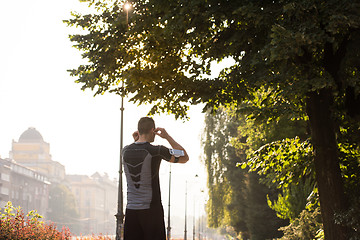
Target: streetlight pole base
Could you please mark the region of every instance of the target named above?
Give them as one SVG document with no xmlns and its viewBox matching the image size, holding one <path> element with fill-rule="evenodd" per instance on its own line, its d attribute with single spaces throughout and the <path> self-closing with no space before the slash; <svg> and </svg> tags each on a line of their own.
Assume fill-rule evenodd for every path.
<svg viewBox="0 0 360 240">
<path fill-rule="evenodd" d="M 116 240 L 120 240 L 123 239 L 123 219 L 124 217 L 123 213 L 117 213 L 115 216 L 117 220 L 116 223 Z"/>
</svg>

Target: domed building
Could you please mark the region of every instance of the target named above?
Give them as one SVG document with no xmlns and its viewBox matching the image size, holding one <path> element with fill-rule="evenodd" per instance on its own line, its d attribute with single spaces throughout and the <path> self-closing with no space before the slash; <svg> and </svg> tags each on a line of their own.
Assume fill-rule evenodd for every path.
<svg viewBox="0 0 360 240">
<path fill-rule="evenodd" d="M 31 127 L 26 130 L 26 131 L 22 133 L 19 139 L 19 142 L 44 142 L 43 139 L 42 135 L 34 128 Z"/>
<path fill-rule="evenodd" d="M 53 161 L 50 152 L 50 147 L 49 143 L 45 142 L 42 136 L 39 131 L 32 127 L 30 127 L 25 131 L 23 132 L 17 142 L 13 140 L 12 145 L 12 149 L 10 152 L 10 157 L 18 163 L 24 166 L 32 169 L 46 175 L 50 180 L 52 182 L 61 182 L 65 177 L 65 167 L 61 164 L 59 162 Z"/>
</svg>

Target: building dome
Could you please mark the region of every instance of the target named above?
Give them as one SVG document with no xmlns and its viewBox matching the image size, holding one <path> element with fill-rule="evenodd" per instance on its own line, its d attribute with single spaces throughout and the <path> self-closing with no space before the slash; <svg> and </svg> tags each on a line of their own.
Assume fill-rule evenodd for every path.
<svg viewBox="0 0 360 240">
<path fill-rule="evenodd" d="M 43 138 L 41 134 L 34 128 L 31 127 L 26 130 L 26 131 L 22 133 L 19 139 L 19 142 L 43 142 Z"/>
</svg>

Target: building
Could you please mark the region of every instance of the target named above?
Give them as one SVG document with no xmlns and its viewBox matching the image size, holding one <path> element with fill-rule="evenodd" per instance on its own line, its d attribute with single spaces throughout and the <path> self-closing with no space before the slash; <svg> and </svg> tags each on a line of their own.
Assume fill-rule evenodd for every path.
<svg viewBox="0 0 360 240">
<path fill-rule="evenodd" d="M 10 182 L 11 168 L 10 164 L 8 160 L 2 159 L 0 157 L 0 207 L 3 208 L 10 199 L 11 193 L 11 184 Z"/>
<path fill-rule="evenodd" d="M 21 135 L 18 142 L 13 140 L 12 145 L 12 149 L 9 154 L 11 159 L 13 159 L 18 163 L 24 166 L 32 169 L 38 172 L 47 176 L 50 181 L 54 183 L 58 183 L 64 180 L 65 176 L 65 167 L 58 162 L 52 160 L 52 156 L 50 154 L 50 147 L 49 143 L 45 142 L 41 134 L 34 128 L 30 127 L 24 132 Z"/>
<path fill-rule="evenodd" d="M 107 174 L 94 173 L 91 177 L 84 175 L 66 175 L 66 180 L 69 185 L 71 190 L 75 197 L 80 215 L 80 233 L 88 233 L 112 235 L 115 234 L 116 227 L 115 216 L 117 209 L 117 182 L 114 180 L 110 180 Z"/>
<path fill-rule="evenodd" d="M 29 168 L 23 166 L 10 159 L 0 159 L 0 206 L 3 208 L 9 200 L 16 207 L 20 205 L 25 214 L 32 210 L 37 210 L 38 213 L 44 217 L 47 216 L 49 193 L 49 187 L 50 183 L 47 178 L 47 177 Z"/>
<path fill-rule="evenodd" d="M 34 128 L 29 127 L 26 131 L 21 134 L 18 141 L 13 141 L 9 159 L 0 159 L 0 207 L 3 207 L 8 201 L 12 202 L 14 206 L 21 206 L 25 212 L 36 209 L 41 216 L 57 219 L 53 213 L 60 211 L 60 217 L 62 214 L 62 220 L 52 220 L 59 224 L 76 225 L 76 234 L 88 235 L 89 234 L 100 234 L 114 235 L 116 230 L 117 194 L 118 189 L 116 180 L 110 180 L 108 175 L 96 173 L 91 176 L 81 175 L 66 175 L 64 166 L 58 162 L 52 160 L 50 152 L 50 144 L 45 142 L 41 134 Z M 68 208 L 65 208 L 66 203 L 63 195 L 57 196 L 58 192 L 54 192 L 57 186 L 63 186 L 70 190 L 75 200 L 80 217 L 74 217 L 70 220 L 65 218 L 65 213 Z M 53 205 L 60 199 L 63 203 Z"/>
</svg>

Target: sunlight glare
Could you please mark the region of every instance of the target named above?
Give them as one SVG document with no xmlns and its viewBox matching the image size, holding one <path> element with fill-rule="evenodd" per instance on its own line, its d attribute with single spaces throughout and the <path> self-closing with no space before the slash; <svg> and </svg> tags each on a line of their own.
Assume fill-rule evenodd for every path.
<svg viewBox="0 0 360 240">
<path fill-rule="evenodd" d="M 128 2 L 127 1 L 124 5 L 124 9 L 127 11 L 131 9 L 131 4 Z"/>
</svg>

